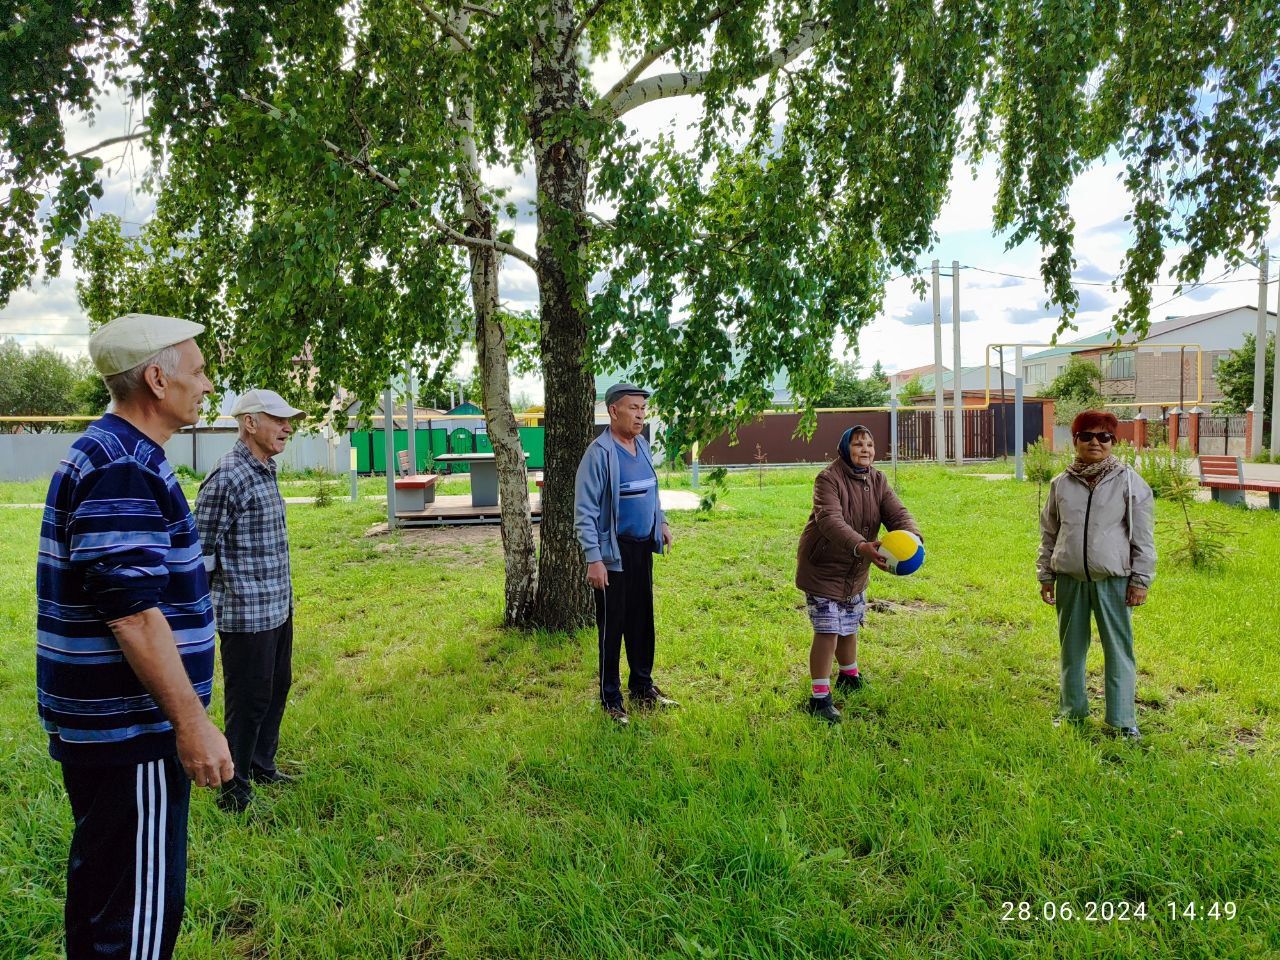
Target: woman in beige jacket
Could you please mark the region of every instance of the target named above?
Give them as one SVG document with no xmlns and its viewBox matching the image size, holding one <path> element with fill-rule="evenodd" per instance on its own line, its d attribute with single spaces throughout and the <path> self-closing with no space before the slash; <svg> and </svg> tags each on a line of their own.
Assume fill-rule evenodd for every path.
<svg viewBox="0 0 1280 960">
<path fill-rule="evenodd" d="M 1036 567 L 1043 602 L 1056 606 L 1060 641 L 1061 716 L 1078 723 L 1088 716 L 1089 706 L 1085 686 L 1085 662 L 1091 634 L 1091 618 L 1096 620 L 1104 654 L 1106 723 L 1128 739 L 1140 740 L 1135 711 L 1136 668 L 1134 659 L 1132 609 L 1145 603 L 1155 571 L 1153 492 L 1143 478 L 1112 455 L 1118 422 L 1110 412 L 1087 410 L 1078 415 L 1071 426 L 1076 457 L 1063 473 L 1054 478 L 1041 517 L 1041 543 Z"/>
</svg>

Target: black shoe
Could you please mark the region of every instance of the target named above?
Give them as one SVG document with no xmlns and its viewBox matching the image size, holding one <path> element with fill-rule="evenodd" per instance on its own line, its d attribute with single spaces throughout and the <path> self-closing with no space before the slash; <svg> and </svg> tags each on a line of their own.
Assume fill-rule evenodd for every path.
<svg viewBox="0 0 1280 960">
<path fill-rule="evenodd" d="M 638 695 L 633 694 L 631 698 L 632 706 L 637 709 L 674 708 L 679 706 L 678 702 L 668 697 L 655 685 L 651 685 L 646 693 Z"/>
<path fill-rule="evenodd" d="M 847 675 L 841 672 L 836 679 L 836 689 L 845 692 L 855 692 L 864 688 L 867 684 L 861 674 L 857 674 Z"/>
<path fill-rule="evenodd" d="M 221 788 L 216 799 L 217 806 L 226 813 L 237 815 L 245 813 L 248 808 L 253 801 L 253 794 L 250 789 L 236 785 Z"/>
<path fill-rule="evenodd" d="M 629 716 L 622 704 L 616 705 L 603 705 L 604 713 L 619 726 L 624 727 L 629 724 Z"/>
<path fill-rule="evenodd" d="M 268 771 L 262 770 L 255 770 L 250 773 L 250 779 L 253 783 L 262 784 L 287 785 L 294 783 L 298 779 L 296 776 L 284 773 L 277 769 Z"/>
<path fill-rule="evenodd" d="M 1132 743 L 1141 743 L 1142 737 L 1137 727 L 1123 727 L 1117 729 L 1116 736 L 1121 739 L 1126 740 Z"/>
<path fill-rule="evenodd" d="M 807 707 L 807 712 L 814 716 L 819 717 L 832 724 L 841 723 L 842 716 L 839 710 L 835 707 L 831 695 L 822 697 L 810 697 Z"/>
</svg>

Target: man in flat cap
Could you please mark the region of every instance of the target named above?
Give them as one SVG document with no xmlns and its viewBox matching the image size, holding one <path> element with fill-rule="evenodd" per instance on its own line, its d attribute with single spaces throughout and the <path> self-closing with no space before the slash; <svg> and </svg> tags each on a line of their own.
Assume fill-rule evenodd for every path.
<svg viewBox="0 0 1280 960">
<path fill-rule="evenodd" d="M 231 413 L 239 422 L 239 437 L 233 448 L 221 458 L 200 487 L 196 508 L 196 520 L 212 590 L 224 675 L 224 722 L 235 769 L 234 778 L 223 786 L 217 802 L 227 812 L 242 813 L 252 801 L 252 782 L 284 784 L 293 779 L 277 769 L 276 758 L 280 727 L 290 687 L 293 623 L 291 578 L 285 507 L 278 485 L 274 457 L 282 453 L 293 430 L 293 419 L 303 413 L 271 390 L 253 389 L 240 396 Z"/>
<path fill-rule="evenodd" d="M 588 447 L 578 467 L 575 484 L 575 527 L 587 566 L 587 579 L 595 591 L 599 663 L 599 693 L 603 710 L 620 726 L 630 721 L 622 696 L 620 673 L 621 646 L 625 643 L 630 674 L 628 685 L 632 707 L 642 708 L 677 706 L 652 681 L 655 646 L 652 575 L 654 555 L 672 544 L 672 535 L 659 502 L 657 477 L 643 433 L 649 392 L 628 383 L 619 383 L 605 392 L 610 424 Z"/>
<path fill-rule="evenodd" d="M 171 957 L 185 899 L 187 823 L 191 783 L 216 788 L 233 775 L 227 742 L 206 715 L 214 674 L 213 612 L 194 519 L 162 448 L 175 431 L 196 422 L 203 398 L 212 391 L 195 338 L 204 327 L 182 319 L 132 314 L 108 322 L 91 336 L 88 350 L 112 397 L 112 409 L 75 441 L 51 481 L 43 516 L 37 574 L 37 703 L 52 757 L 59 761 L 75 821 L 68 861 L 65 913 L 66 957 Z"/>
</svg>

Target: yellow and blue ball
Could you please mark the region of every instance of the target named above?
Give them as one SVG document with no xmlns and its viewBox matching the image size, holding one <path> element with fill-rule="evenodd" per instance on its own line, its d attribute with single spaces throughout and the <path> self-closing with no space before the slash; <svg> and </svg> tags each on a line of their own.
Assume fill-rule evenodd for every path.
<svg viewBox="0 0 1280 960">
<path fill-rule="evenodd" d="M 925 558 L 925 551 L 921 540 L 914 534 L 905 530 L 896 530 L 888 533 L 881 539 L 879 551 L 891 572 L 899 576 L 912 574 L 922 566 Z"/>
</svg>

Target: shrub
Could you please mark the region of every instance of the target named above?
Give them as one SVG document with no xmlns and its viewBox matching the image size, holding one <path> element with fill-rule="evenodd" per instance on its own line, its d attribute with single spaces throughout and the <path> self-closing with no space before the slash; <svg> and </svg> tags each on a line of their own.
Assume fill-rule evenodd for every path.
<svg viewBox="0 0 1280 960">
<path fill-rule="evenodd" d="M 327 480 L 320 480 L 313 486 L 313 505 L 317 508 L 323 508 L 331 505 L 335 502 L 334 489 L 335 485 Z"/>
</svg>

